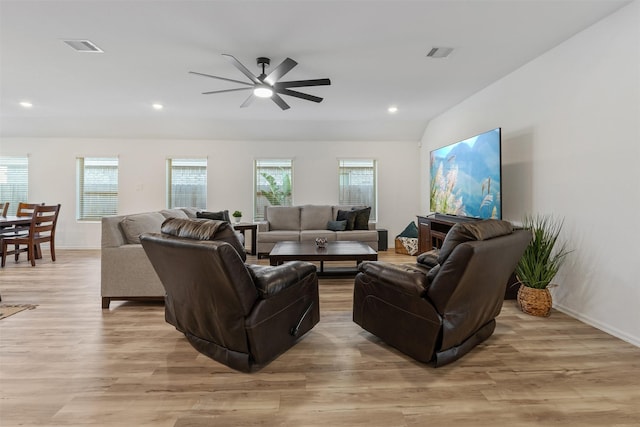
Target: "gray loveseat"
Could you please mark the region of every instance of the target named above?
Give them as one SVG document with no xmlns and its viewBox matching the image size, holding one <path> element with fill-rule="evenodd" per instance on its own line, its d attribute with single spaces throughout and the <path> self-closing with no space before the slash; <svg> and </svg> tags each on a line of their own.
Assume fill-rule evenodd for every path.
<svg viewBox="0 0 640 427">
<path fill-rule="evenodd" d="M 269 253 L 278 241 L 312 241 L 319 237 L 323 237 L 330 241 L 359 241 L 367 244 L 374 250 L 378 251 L 378 235 L 374 222 L 366 221 L 366 229 L 360 229 L 336 231 L 328 229 L 328 223 L 336 221 L 339 211 L 351 211 L 354 206 L 307 205 L 286 207 L 278 206 L 268 206 L 265 211 L 265 220 L 258 223 L 257 242 L 257 255 L 264 255 Z"/>
</svg>

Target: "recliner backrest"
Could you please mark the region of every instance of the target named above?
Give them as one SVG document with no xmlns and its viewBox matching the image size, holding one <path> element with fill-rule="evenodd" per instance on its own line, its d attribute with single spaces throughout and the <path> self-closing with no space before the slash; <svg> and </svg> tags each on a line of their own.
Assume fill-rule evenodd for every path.
<svg viewBox="0 0 640 427">
<path fill-rule="evenodd" d="M 472 241 L 458 242 L 444 259 L 425 294 L 443 318 L 443 349 L 460 343 L 457 341 L 468 336 L 491 319 L 499 314 L 504 298 L 505 286 L 519 259 L 531 238 L 531 233 L 525 229 L 496 236 L 491 229 L 497 224 L 488 224 L 484 226 L 475 222 L 472 227 L 467 227 L 463 232 L 475 237 Z M 485 240 L 474 240 L 477 236 Z M 498 224 L 496 229 L 502 226 Z"/>
<path fill-rule="evenodd" d="M 172 324 L 180 331 L 204 341 L 216 343 L 223 347 L 246 353 L 249 352 L 245 329 L 245 318 L 253 308 L 258 298 L 258 292 L 248 270 L 236 249 L 229 243 L 214 239 L 218 230 L 225 231 L 228 224 L 222 227 L 214 221 L 191 219 L 187 220 L 173 218 L 166 221 L 183 221 L 192 222 L 191 226 L 175 223 L 163 228 L 182 235 L 178 236 L 167 234 L 142 234 L 141 242 L 166 291 L 165 308 L 167 321 Z"/>
</svg>

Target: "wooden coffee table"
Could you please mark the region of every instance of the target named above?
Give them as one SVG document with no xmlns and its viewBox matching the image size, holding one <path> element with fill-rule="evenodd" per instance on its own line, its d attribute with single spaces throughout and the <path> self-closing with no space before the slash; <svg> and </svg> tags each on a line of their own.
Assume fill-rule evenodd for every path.
<svg viewBox="0 0 640 427">
<path fill-rule="evenodd" d="M 314 241 L 302 242 L 295 242 L 285 241 L 276 243 L 269 255 L 271 265 L 275 266 L 288 261 L 300 260 L 301 261 L 315 261 L 320 262 L 320 266 L 319 275 L 336 275 L 353 274 L 357 273 L 357 269 L 352 268 L 348 269 L 340 268 L 324 269 L 324 261 L 355 261 L 356 265 L 363 261 L 374 261 L 378 259 L 378 253 L 365 243 L 350 241 L 337 241 L 327 242 L 326 248 L 318 248 Z"/>
</svg>

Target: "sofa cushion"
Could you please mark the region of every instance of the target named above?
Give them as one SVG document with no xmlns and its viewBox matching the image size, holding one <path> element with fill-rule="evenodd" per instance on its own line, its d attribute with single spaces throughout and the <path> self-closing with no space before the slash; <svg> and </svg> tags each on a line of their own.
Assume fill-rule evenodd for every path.
<svg viewBox="0 0 640 427">
<path fill-rule="evenodd" d="M 339 210 L 337 213 L 336 221 L 346 221 L 346 226 L 345 230 L 354 230 L 355 221 L 357 213 L 356 211 L 351 211 Z"/>
<path fill-rule="evenodd" d="M 326 226 L 327 230 L 336 231 L 342 231 L 346 230 L 347 222 L 346 220 L 342 220 L 340 221 L 328 221 Z"/>
<path fill-rule="evenodd" d="M 217 220 L 230 222 L 229 212 L 228 210 L 225 210 L 216 212 L 203 211 L 197 212 L 196 215 L 197 218 L 204 218 L 213 220 Z"/>
<path fill-rule="evenodd" d="M 438 260 L 439 264 L 443 264 L 444 262 L 459 244 L 470 241 L 482 240 L 486 240 L 504 235 L 511 234 L 513 230 L 511 223 L 500 220 L 489 219 L 471 222 L 455 224 L 449 231 L 446 236 L 438 255 Z"/>
<path fill-rule="evenodd" d="M 336 236 L 338 233 L 328 230 L 302 230 L 300 233 L 300 241 L 315 241 L 315 239 L 319 237 L 321 238 L 325 238 L 329 241 L 335 241 L 337 240 Z"/>
<path fill-rule="evenodd" d="M 332 208 L 328 205 L 305 205 L 301 207 L 300 216 L 300 230 L 310 230 L 325 229 L 328 221 L 332 220 Z"/>
<path fill-rule="evenodd" d="M 353 230 L 368 230 L 370 226 L 368 226 L 371 209 L 371 207 L 367 207 L 360 209 L 356 209 L 352 210 L 357 213 L 354 221 L 354 225 Z"/>
<path fill-rule="evenodd" d="M 169 218 L 162 223 L 161 230 L 162 234 L 174 236 L 182 238 L 198 240 L 209 240 L 222 241 L 231 244 L 244 262 L 246 259 L 246 253 L 234 230 L 227 221 L 210 220 L 205 218 L 199 219 L 189 219 Z"/>
<path fill-rule="evenodd" d="M 300 230 L 300 207 L 298 206 L 285 207 L 279 206 L 270 206 L 266 208 L 266 216 L 269 223 L 269 230 Z"/>
<path fill-rule="evenodd" d="M 160 231 L 162 224 L 165 220 L 165 218 L 160 212 L 152 212 L 148 213 L 144 213 L 131 215 L 124 217 L 120 224 L 128 243 L 133 244 L 140 244 L 140 235 L 144 233 L 157 233 Z"/>
<path fill-rule="evenodd" d="M 275 243 L 281 241 L 299 241 L 300 231 L 284 230 L 276 230 L 274 231 L 262 232 L 258 234 L 258 239 L 260 243 Z"/>
<path fill-rule="evenodd" d="M 349 241 L 372 242 L 378 242 L 378 232 L 375 230 L 353 230 L 349 231 L 335 232 L 338 241 Z"/>
</svg>

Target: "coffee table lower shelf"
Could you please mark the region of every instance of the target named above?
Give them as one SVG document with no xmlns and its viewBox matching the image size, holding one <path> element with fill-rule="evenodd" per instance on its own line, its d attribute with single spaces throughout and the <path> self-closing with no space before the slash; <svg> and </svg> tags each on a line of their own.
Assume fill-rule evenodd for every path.
<svg viewBox="0 0 640 427">
<path fill-rule="evenodd" d="M 353 275 L 357 273 L 357 265 L 363 261 L 375 261 L 379 258 L 377 252 L 368 245 L 361 242 L 344 241 L 328 242 L 326 248 L 317 248 L 315 242 L 278 242 L 269 255 L 271 266 L 279 265 L 289 261 L 299 261 L 320 262 L 320 267 L 318 271 L 318 275 L 325 276 L 332 276 Z M 356 261 L 356 268 L 344 267 L 333 267 L 325 270 L 324 263 L 334 261 L 340 262 L 349 261 Z"/>
</svg>

